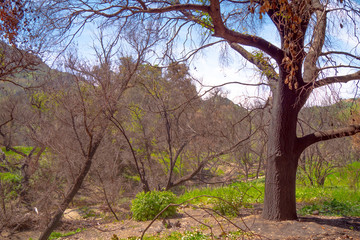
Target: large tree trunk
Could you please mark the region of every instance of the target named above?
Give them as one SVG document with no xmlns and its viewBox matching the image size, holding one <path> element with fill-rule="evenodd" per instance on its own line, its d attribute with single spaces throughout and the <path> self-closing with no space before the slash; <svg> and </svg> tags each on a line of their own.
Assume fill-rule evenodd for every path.
<svg viewBox="0 0 360 240">
<path fill-rule="evenodd" d="M 264 203 L 263 218 L 270 220 L 290 220 L 297 219 L 295 191 L 296 185 L 296 172 L 298 164 L 299 153 L 296 148 L 297 137 L 296 136 L 296 130 L 297 118 L 300 107 L 298 107 L 298 97 L 295 90 L 289 90 L 288 86 L 280 82 L 277 87 L 276 92 L 274 92 L 274 101 L 269 135 L 268 150 L 268 158 L 266 166 L 266 173 L 265 196 Z"/>
</svg>

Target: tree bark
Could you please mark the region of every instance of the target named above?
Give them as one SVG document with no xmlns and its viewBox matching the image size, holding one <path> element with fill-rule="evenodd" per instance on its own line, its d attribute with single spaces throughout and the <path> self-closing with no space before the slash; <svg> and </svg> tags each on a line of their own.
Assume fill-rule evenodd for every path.
<svg viewBox="0 0 360 240">
<path fill-rule="evenodd" d="M 290 90 L 289 87 L 282 82 L 279 82 L 274 93 L 274 101 L 269 135 L 268 150 L 268 158 L 266 168 L 265 197 L 264 201 L 263 218 L 276 221 L 297 219 L 295 191 L 296 183 L 296 172 L 298 164 L 298 160 L 301 152 L 297 151 L 296 146 L 297 141 L 296 132 L 297 118 L 300 108 L 298 105 L 298 96 L 295 90 Z"/>
</svg>

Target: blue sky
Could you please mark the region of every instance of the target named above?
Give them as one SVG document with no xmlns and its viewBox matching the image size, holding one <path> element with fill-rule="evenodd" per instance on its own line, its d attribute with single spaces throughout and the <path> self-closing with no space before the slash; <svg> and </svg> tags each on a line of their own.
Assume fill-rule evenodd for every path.
<svg viewBox="0 0 360 240">
<path fill-rule="evenodd" d="M 205 50 L 195 56 L 190 63 L 190 68 L 191 74 L 205 85 L 210 86 L 219 85 L 228 82 L 259 83 L 259 74 L 252 65 L 241 58 L 239 54 L 235 53 L 232 49 L 229 49 L 227 61 L 221 60 L 221 45 L 216 45 Z M 245 101 L 252 102 L 257 96 L 265 102 L 270 92 L 256 87 L 250 87 L 237 84 L 232 84 L 223 87 L 223 90 L 228 93 L 228 98 L 236 103 L 249 104 Z M 344 84 L 336 86 L 331 89 L 318 89 L 313 95 L 310 102 L 314 104 L 324 104 L 328 99 L 331 94 L 334 100 L 339 97 L 344 98 L 348 98 L 353 97 L 356 92 L 356 88 L 353 83 Z M 93 59 L 91 47 L 95 39 L 96 27 L 93 25 L 88 25 L 82 32 L 82 34 L 76 39 L 79 55 L 89 59 Z M 355 38 L 350 38 L 345 29 L 341 29 L 333 37 L 335 43 L 345 49 L 350 49 L 356 47 L 357 41 Z M 259 33 L 262 37 L 275 44 L 279 43 L 279 37 L 273 34 L 277 31 L 265 24 Z M 348 70 L 340 70 L 339 75 L 348 73 Z"/>
</svg>

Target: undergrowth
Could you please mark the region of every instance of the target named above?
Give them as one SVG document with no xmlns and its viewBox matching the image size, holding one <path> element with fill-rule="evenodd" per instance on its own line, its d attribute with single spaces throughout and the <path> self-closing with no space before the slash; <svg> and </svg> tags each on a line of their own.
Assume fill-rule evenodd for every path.
<svg viewBox="0 0 360 240">
<path fill-rule="evenodd" d="M 354 167 L 358 167 L 359 163 L 358 162 L 352 163 L 345 167 L 337 170 L 326 179 L 324 186 L 320 187 L 316 186 L 311 186 L 297 185 L 296 196 L 298 202 L 307 204 L 299 210 L 299 214 L 303 215 L 312 214 L 315 210 L 321 215 L 346 216 L 360 216 L 360 191 L 357 191 L 357 187 L 358 183 L 354 182 L 353 174 Z"/>
<path fill-rule="evenodd" d="M 76 234 L 86 229 L 81 229 L 79 228 L 74 231 L 66 232 L 67 233 L 56 232 L 52 232 L 48 239 L 51 240 L 57 239 L 65 237 L 68 237 Z M 32 238 L 28 239 L 31 240 L 32 240 Z"/>
<path fill-rule="evenodd" d="M 264 185 L 261 179 L 250 183 L 240 182 L 231 184 L 229 186 L 212 188 L 194 189 L 187 191 L 182 195 L 178 198 L 177 202 L 179 203 L 191 200 L 190 203 L 194 204 L 203 205 L 208 205 L 221 214 L 229 216 L 237 216 L 239 213 L 239 211 L 242 207 L 247 208 L 251 208 L 253 203 L 258 203 L 263 202 L 263 197 Z"/>
<path fill-rule="evenodd" d="M 299 214 L 304 215 L 313 214 L 315 210 L 319 212 L 317 213 L 323 215 L 342 216 L 360 216 L 360 205 L 349 202 L 339 201 L 336 199 L 331 199 L 333 200 L 325 201 L 320 203 L 316 203 L 302 207 L 299 211 Z"/>
<path fill-rule="evenodd" d="M 176 195 L 174 193 L 165 191 L 164 192 L 156 191 L 152 191 L 146 193 L 142 192 L 138 193 L 132 203 L 131 211 L 135 220 L 142 221 L 151 220 L 165 208 L 171 203 L 175 203 L 176 199 Z M 160 216 L 162 218 L 170 217 L 176 215 L 176 207 L 172 206 L 166 209 Z"/>
<path fill-rule="evenodd" d="M 167 235 L 161 236 L 157 235 L 153 236 L 146 236 L 142 239 L 147 240 L 207 240 L 214 239 L 214 237 L 209 234 L 205 234 L 200 231 L 196 230 L 194 231 L 186 231 L 183 233 L 177 232 L 173 232 Z M 236 231 L 232 231 L 228 233 L 225 233 L 222 235 L 223 239 L 232 240 L 236 240 L 240 237 L 248 236 L 247 237 L 246 239 L 251 239 L 251 236 L 247 233 L 240 230 Z M 139 238 L 137 237 L 119 238 L 115 233 L 110 240 L 138 240 Z"/>
</svg>

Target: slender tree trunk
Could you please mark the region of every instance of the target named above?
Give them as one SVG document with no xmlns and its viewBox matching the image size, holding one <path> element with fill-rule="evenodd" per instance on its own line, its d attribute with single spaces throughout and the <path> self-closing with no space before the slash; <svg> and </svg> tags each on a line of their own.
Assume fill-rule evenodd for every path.
<svg viewBox="0 0 360 240">
<path fill-rule="evenodd" d="M 264 145 L 261 149 L 261 151 L 259 155 L 259 164 L 257 168 L 256 175 L 256 179 L 260 178 L 259 177 L 259 176 L 261 169 L 263 161 Z"/>
<path fill-rule="evenodd" d="M 81 187 L 82 184 L 91 167 L 92 163 L 92 160 L 99 145 L 101 140 L 100 140 L 94 144 L 91 148 L 85 162 L 84 163 L 74 183 L 66 195 L 59 207 L 54 216 L 48 225 L 39 238 L 39 240 L 47 240 L 54 229 L 55 229 L 59 222 L 64 212 L 65 211 L 72 200 Z"/>
<path fill-rule="evenodd" d="M 40 157 L 45 150 L 45 148 L 41 147 L 37 154 L 34 157 L 33 154 L 36 151 L 37 147 L 34 147 L 30 153 L 25 157 L 25 161 L 21 168 L 21 173 L 22 177 L 21 184 L 20 199 L 23 204 L 29 209 L 27 210 L 32 210 L 31 204 L 31 200 L 29 196 L 30 184 L 30 180 L 35 171 L 37 170 L 38 164 Z"/>
<path fill-rule="evenodd" d="M 6 213 L 5 195 L 4 185 L 3 187 L 1 181 L 0 183 L 0 194 L 1 202 L 2 210 L 3 214 L 1 214 L 0 215 L 0 216 L 3 215 L 4 220 L 5 219 Z"/>
<path fill-rule="evenodd" d="M 295 191 L 296 183 L 296 172 L 300 153 L 296 149 L 296 127 L 299 108 L 295 107 L 298 100 L 296 92 L 289 90 L 288 86 L 280 82 L 274 94 L 274 102 L 272 112 L 272 116 L 269 134 L 268 151 L 268 158 L 266 172 L 265 195 L 264 203 L 263 218 L 270 220 L 290 220 L 297 219 Z"/>
</svg>

